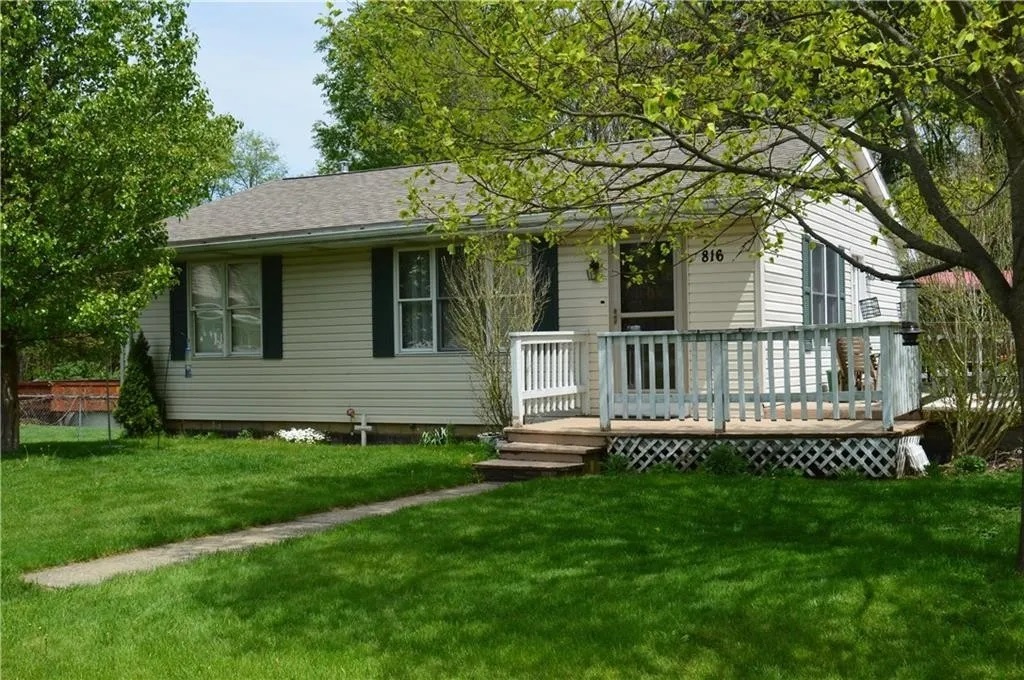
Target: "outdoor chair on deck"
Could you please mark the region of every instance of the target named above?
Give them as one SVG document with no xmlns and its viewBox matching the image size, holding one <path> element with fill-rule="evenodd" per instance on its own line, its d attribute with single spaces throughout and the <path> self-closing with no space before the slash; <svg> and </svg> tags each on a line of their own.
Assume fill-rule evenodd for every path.
<svg viewBox="0 0 1024 680">
<path fill-rule="evenodd" d="M 871 378 L 870 389 L 878 389 L 879 381 L 878 357 L 872 354 L 870 344 L 866 343 L 863 337 L 853 337 L 848 339 L 852 343 L 855 389 L 860 390 L 865 389 L 865 375 L 866 365 L 870 367 L 870 374 Z M 836 352 L 838 384 L 840 391 L 848 388 L 848 376 L 849 364 L 847 351 L 848 337 L 837 337 L 836 342 Z"/>
</svg>

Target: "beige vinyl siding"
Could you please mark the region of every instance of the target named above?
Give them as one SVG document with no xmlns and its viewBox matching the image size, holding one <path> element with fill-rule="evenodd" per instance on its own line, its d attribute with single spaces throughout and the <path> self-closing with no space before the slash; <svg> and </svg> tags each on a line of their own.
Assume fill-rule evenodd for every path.
<svg viewBox="0 0 1024 680">
<path fill-rule="evenodd" d="M 756 323 L 757 291 L 757 259 L 749 252 L 754 228 L 750 223 L 730 227 L 705 248 L 711 255 L 708 262 L 702 261 L 701 251 L 694 247 L 693 256 L 686 266 L 685 307 L 686 330 L 711 330 L 754 327 Z M 687 373 L 685 379 L 687 389 L 692 384 L 694 367 L 698 384 L 703 385 L 707 378 L 707 358 L 704 345 L 699 345 L 696 364 L 688 354 L 686 359 Z M 738 388 L 739 358 L 736 348 L 730 348 L 729 353 L 730 386 L 734 389 Z M 718 261 L 713 255 L 719 248 L 722 252 L 722 260 Z M 744 357 L 746 363 L 750 362 L 751 356 L 749 346 Z"/>
<path fill-rule="evenodd" d="M 753 234 L 753 225 L 733 225 L 705 247 L 709 252 L 722 250 L 722 261 L 703 262 L 698 244 L 692 245 L 693 257 L 686 266 L 685 305 L 686 330 L 705 330 L 752 327 L 756 325 L 756 303 L 757 299 L 756 280 L 757 261 L 748 250 Z"/>
<path fill-rule="evenodd" d="M 146 310 L 140 322 L 150 341 L 162 390 L 167 396 L 169 419 L 210 421 L 349 422 L 346 412 L 350 407 L 367 416 L 371 423 L 430 424 L 476 424 L 467 355 L 444 353 L 372 358 L 370 251 L 366 249 L 311 255 L 285 255 L 283 262 L 283 359 L 267 360 L 252 358 L 193 358 L 191 378 L 184 378 L 184 362 L 166 362 L 169 343 L 169 300 L 165 294 Z"/>
<path fill-rule="evenodd" d="M 878 232 L 878 223 L 865 211 L 857 212 L 852 205 L 843 205 L 839 200 L 826 204 L 816 204 L 809 207 L 806 218 L 814 230 L 824 238 L 854 254 L 862 255 L 866 264 L 880 271 L 897 274 L 899 267 L 894 249 L 890 241 Z M 803 324 L 802 269 L 802 229 L 794 221 L 781 221 L 770 225 L 769 234 L 779 231 L 785 233 L 782 250 L 768 256 L 764 265 L 764 326 Z M 876 320 L 897 320 L 899 316 L 899 293 L 895 283 L 876 279 L 869 281 L 870 295 L 879 298 L 881 314 Z M 844 264 L 846 286 L 846 319 L 851 322 L 855 319 L 854 274 L 852 265 Z M 873 245 L 871 240 L 876 237 L 878 242 Z"/>
<path fill-rule="evenodd" d="M 803 325 L 803 293 L 802 254 L 803 230 L 795 221 L 779 221 L 768 228 L 769 235 L 781 230 L 784 234 L 782 249 L 767 256 L 763 265 L 763 291 L 762 326 Z M 879 233 L 878 224 L 870 214 L 836 200 L 829 203 L 819 203 L 808 207 L 806 218 L 814 230 L 824 238 L 854 254 L 862 255 L 867 265 L 884 272 L 897 273 L 899 269 L 894 248 L 889 240 Z M 866 321 L 895 320 L 899 318 L 899 293 L 895 283 L 875 279 L 868 282 L 868 295 L 878 298 L 881 316 Z M 791 377 L 793 389 L 799 389 L 796 368 L 803 359 L 808 370 L 807 389 L 814 389 L 817 378 L 811 376 L 815 358 L 813 352 L 808 352 L 792 343 L 788 352 L 793 373 Z M 846 320 L 851 323 L 858 319 L 854 280 L 856 273 L 850 264 L 844 263 L 846 299 Z M 781 386 L 784 352 L 780 345 L 775 352 L 776 379 Z M 831 363 L 831 347 L 822 347 L 823 362 Z M 878 243 L 871 244 L 875 236 Z"/>
</svg>

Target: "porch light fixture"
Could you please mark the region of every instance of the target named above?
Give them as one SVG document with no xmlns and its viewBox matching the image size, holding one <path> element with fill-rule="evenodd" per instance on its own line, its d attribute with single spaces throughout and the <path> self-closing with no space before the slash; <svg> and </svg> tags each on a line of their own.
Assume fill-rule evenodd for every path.
<svg viewBox="0 0 1024 680">
<path fill-rule="evenodd" d="M 899 282 L 898 287 L 900 292 L 901 328 L 904 346 L 917 346 L 919 342 L 919 337 L 922 332 L 920 327 L 919 302 L 919 285 L 915 280 Z"/>
<path fill-rule="evenodd" d="M 601 274 L 601 262 L 595 258 L 591 258 L 588 264 L 586 272 L 586 276 L 589 281 L 599 281 Z"/>
</svg>

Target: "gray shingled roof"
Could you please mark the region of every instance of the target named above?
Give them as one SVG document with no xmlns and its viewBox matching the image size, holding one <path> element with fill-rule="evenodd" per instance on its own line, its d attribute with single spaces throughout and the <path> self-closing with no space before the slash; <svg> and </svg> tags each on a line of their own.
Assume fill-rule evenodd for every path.
<svg viewBox="0 0 1024 680">
<path fill-rule="evenodd" d="M 402 211 L 407 208 L 408 183 L 422 166 L 416 166 L 319 176 L 290 178 L 268 182 L 252 189 L 195 207 L 183 218 L 172 218 L 167 221 L 169 242 L 173 245 L 247 237 L 267 237 L 348 229 L 403 222 Z M 445 188 L 450 192 L 465 192 L 468 187 L 453 181 Z M 454 177 L 454 168 L 444 173 L 444 166 L 436 165 L 433 173 Z"/>
<path fill-rule="evenodd" d="M 195 207 L 185 217 L 166 220 L 170 244 L 179 246 L 221 242 L 239 239 L 312 236 L 326 232 L 334 234 L 388 225 L 400 228 L 407 223 L 402 213 L 408 206 L 409 183 L 421 168 L 427 167 L 434 182 L 431 192 L 465 198 L 473 185 L 467 181 L 456 183 L 457 170 L 453 164 L 434 164 L 429 166 L 410 166 L 330 175 L 292 178 L 272 181 L 243 192 Z M 807 160 L 809 148 L 802 142 L 789 141 L 779 144 L 766 143 L 765 157 L 776 168 L 795 168 Z M 675 147 L 663 148 L 648 156 L 642 154 L 643 143 L 635 143 L 626 149 L 632 161 L 656 163 L 683 163 L 688 159 Z M 422 176 L 415 181 L 420 185 L 429 178 Z M 687 183 L 686 178 L 680 178 L 680 187 Z"/>
</svg>

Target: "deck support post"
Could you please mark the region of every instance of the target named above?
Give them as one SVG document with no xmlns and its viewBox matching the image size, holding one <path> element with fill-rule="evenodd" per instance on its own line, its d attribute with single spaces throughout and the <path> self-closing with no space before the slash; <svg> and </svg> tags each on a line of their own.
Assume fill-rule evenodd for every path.
<svg viewBox="0 0 1024 680">
<path fill-rule="evenodd" d="M 575 354 L 576 368 L 577 379 L 581 389 L 580 404 L 580 409 L 583 415 L 588 417 L 591 413 L 590 368 L 589 364 L 591 335 L 587 333 L 578 344 Z"/>
<path fill-rule="evenodd" d="M 613 398 L 614 388 L 612 381 L 612 371 L 610 365 L 608 346 L 611 341 L 606 337 L 598 336 L 598 364 L 599 378 L 598 382 L 599 396 L 599 424 L 602 431 L 610 431 L 611 409 L 611 402 Z"/>
<path fill-rule="evenodd" d="M 724 350 L 724 334 L 719 333 L 712 336 L 710 344 L 711 354 L 710 361 L 712 373 L 712 382 L 714 393 L 712 397 L 713 401 L 713 412 L 714 432 L 719 433 L 724 433 L 727 410 L 726 397 L 726 384 L 725 380 L 726 368 L 723 362 L 727 360 L 727 354 Z"/>
<path fill-rule="evenodd" d="M 521 337 L 510 335 L 510 358 L 512 425 L 516 427 L 524 426 L 524 403 L 522 395 L 524 390 L 523 379 L 523 342 Z"/>
<path fill-rule="evenodd" d="M 895 375 L 898 365 L 895 354 L 897 348 L 894 340 L 896 335 L 892 330 L 882 333 L 880 338 L 881 348 L 880 364 L 882 368 L 881 392 L 882 426 L 885 431 L 892 431 L 894 427 L 894 402 L 897 382 L 899 378 Z"/>
</svg>

